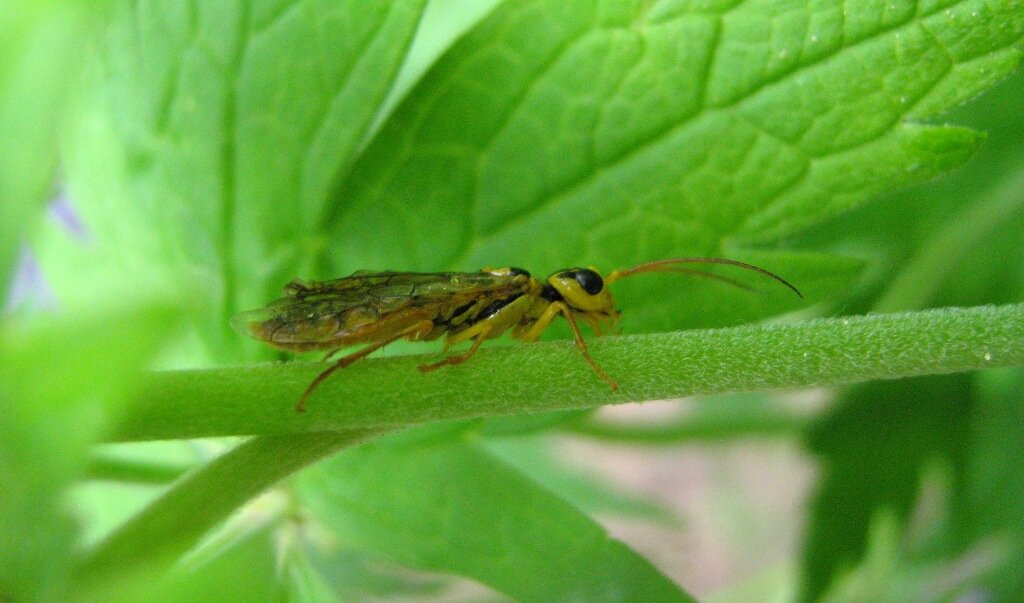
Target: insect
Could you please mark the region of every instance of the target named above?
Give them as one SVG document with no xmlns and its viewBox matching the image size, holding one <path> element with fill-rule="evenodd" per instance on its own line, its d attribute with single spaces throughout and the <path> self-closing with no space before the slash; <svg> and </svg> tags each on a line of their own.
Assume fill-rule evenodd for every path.
<svg viewBox="0 0 1024 603">
<path fill-rule="evenodd" d="M 237 330 L 279 349 L 296 352 L 316 350 L 328 351 L 325 362 L 347 346 L 366 344 L 363 348 L 344 356 L 318 375 L 306 388 L 295 407 L 298 412 L 304 411 L 306 401 L 316 388 L 333 373 L 397 340 L 424 341 L 445 337 L 444 352 L 457 343 L 472 342 L 467 350 L 418 367 L 423 373 L 470 360 L 484 341 L 511 330 L 511 338 L 534 342 L 559 315 L 569 323 L 576 345 L 589 365 L 614 390 L 619 386 L 591 357 L 578 323 L 583 322 L 599 335 L 615 327 L 620 316 L 608 287 L 622 278 L 646 272 L 675 272 L 705 277 L 746 289 L 751 288 L 730 278 L 682 266 L 689 264 L 724 264 L 756 272 L 780 282 L 802 298 L 798 289 L 781 277 L 762 268 L 739 261 L 721 258 L 686 257 L 651 262 L 613 271 L 603 278 L 596 269 L 578 267 L 559 270 L 542 280 L 522 269 L 509 267 L 469 272 L 445 272 L 435 273 L 359 271 L 341 279 L 318 282 L 296 279 L 284 286 L 284 296 L 265 307 L 241 313 L 231 321 Z"/>
</svg>

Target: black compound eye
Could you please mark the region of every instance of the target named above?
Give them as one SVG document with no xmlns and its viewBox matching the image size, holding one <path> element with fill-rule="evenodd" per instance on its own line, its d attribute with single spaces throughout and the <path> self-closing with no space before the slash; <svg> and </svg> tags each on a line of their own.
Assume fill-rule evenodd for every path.
<svg viewBox="0 0 1024 603">
<path fill-rule="evenodd" d="M 602 277 L 594 271 L 589 269 L 578 269 L 573 272 L 573 276 L 586 293 L 592 295 L 596 295 L 603 289 L 604 285 Z"/>
<path fill-rule="evenodd" d="M 515 267 L 508 268 L 510 276 L 523 276 L 530 277 L 530 273 L 527 270 Z"/>
</svg>

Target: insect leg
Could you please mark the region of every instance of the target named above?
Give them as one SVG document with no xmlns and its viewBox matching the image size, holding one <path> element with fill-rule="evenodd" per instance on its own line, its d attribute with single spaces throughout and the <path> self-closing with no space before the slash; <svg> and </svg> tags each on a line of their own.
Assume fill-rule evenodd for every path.
<svg viewBox="0 0 1024 603">
<path fill-rule="evenodd" d="M 473 356 L 490 333 L 491 329 L 481 329 L 480 333 L 475 337 L 472 346 L 465 352 L 460 354 L 449 356 L 438 362 L 422 365 L 417 368 L 422 372 L 429 372 L 447 365 L 454 365 L 463 363 Z"/>
<path fill-rule="evenodd" d="M 368 345 L 353 353 L 338 359 L 335 364 L 322 372 L 314 379 L 302 394 L 295 408 L 296 412 L 305 412 L 305 401 L 321 383 L 337 370 L 344 368 L 356 361 L 393 342 L 408 336 L 416 334 L 426 333 L 432 330 L 434 325 L 432 320 L 422 320 L 386 338 Z"/>
<path fill-rule="evenodd" d="M 572 310 L 562 304 L 556 304 L 562 306 L 561 311 L 572 329 L 574 336 L 576 345 L 579 349 L 588 363 L 599 376 L 603 380 L 611 387 L 613 391 L 618 389 L 618 384 L 609 376 L 602 369 L 591 356 L 582 335 Z"/>
<path fill-rule="evenodd" d="M 548 305 L 540 316 L 527 329 L 520 332 L 514 332 L 512 336 L 524 341 L 531 342 L 536 341 L 547 328 L 555 317 L 562 313 L 564 308 L 568 310 L 562 303 L 555 302 Z"/>
<path fill-rule="evenodd" d="M 581 314 L 580 316 L 587 324 L 593 331 L 595 335 L 600 336 L 604 335 L 604 327 L 600 321 L 593 315 L 589 314 Z"/>
<path fill-rule="evenodd" d="M 518 337 L 525 341 L 535 341 L 558 314 L 563 315 L 569 324 L 574 336 L 575 343 L 587 362 L 598 375 L 604 381 L 614 390 L 618 390 L 618 384 L 603 371 L 590 354 L 575 317 L 574 311 L 561 302 L 555 302 L 550 304 L 544 312 L 530 328 Z"/>
<path fill-rule="evenodd" d="M 445 343 L 445 350 L 446 354 L 451 345 L 461 343 L 472 339 L 473 343 L 466 352 L 450 356 L 441 361 L 420 366 L 419 369 L 424 372 L 429 372 L 446 365 L 453 365 L 463 363 L 474 355 L 485 340 L 512 327 L 520 322 L 533 303 L 531 298 L 526 296 L 520 296 L 505 305 L 489 316 L 483 318 L 472 324 L 468 328 L 446 338 Z"/>
</svg>

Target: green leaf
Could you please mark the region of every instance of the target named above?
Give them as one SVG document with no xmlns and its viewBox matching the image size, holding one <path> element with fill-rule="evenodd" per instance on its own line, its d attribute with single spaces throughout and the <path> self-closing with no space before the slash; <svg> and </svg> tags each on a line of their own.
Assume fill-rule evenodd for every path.
<svg viewBox="0 0 1024 603">
<path fill-rule="evenodd" d="M 173 481 L 187 471 L 189 467 L 183 464 L 177 464 L 158 462 L 149 462 L 141 460 L 103 455 L 93 455 L 87 468 L 86 477 L 91 480 L 105 480 L 144 484 L 165 484 Z"/>
<path fill-rule="evenodd" d="M 1006 268 L 1005 260 L 1014 256 L 1011 249 L 1020 247 L 1024 216 L 1024 165 L 1023 161 L 1016 169 L 1010 171 L 977 196 L 978 200 L 927 239 L 901 267 L 876 305 L 878 311 L 892 311 L 908 307 L 923 307 L 946 301 L 964 303 L 980 300 L 1016 299 L 1016 293 L 1024 287 L 1024 277 L 1016 279 Z"/>
<path fill-rule="evenodd" d="M 505 3 L 447 52 L 385 125 L 335 194 L 335 211 L 330 215 L 332 272 L 398 266 L 416 269 L 512 264 L 542 271 L 583 261 L 608 268 L 676 255 L 721 254 L 726 247 L 768 242 L 863 202 L 877 192 L 933 177 L 972 155 L 980 135 L 960 128 L 920 123 L 1003 77 L 1016 64 L 1024 14 L 1004 3 L 950 2 L 920 6 L 911 1 L 844 5 L 787 1 L 709 4 L 622 2 L 561 3 L 553 0 Z M 623 303 L 650 329 L 681 325 L 710 307 L 709 325 L 731 303 L 735 293 L 719 287 L 684 287 L 624 288 Z M 824 261 L 799 282 L 809 288 L 835 275 L 835 265 Z M 671 322 L 650 316 L 662 300 L 673 307 Z"/>
<path fill-rule="evenodd" d="M 679 418 L 654 424 L 634 424 L 605 421 L 593 416 L 588 416 L 562 426 L 565 431 L 593 439 L 629 445 L 677 445 L 684 442 L 724 440 L 739 437 L 772 437 L 791 436 L 807 426 L 812 416 L 811 412 L 788 408 L 778 400 L 763 394 L 729 394 L 702 398 L 693 401 Z"/>
<path fill-rule="evenodd" d="M 433 421 L 584 408 L 607 404 L 683 397 L 688 395 L 839 384 L 1024 364 L 1024 306 L 1012 305 L 809 321 L 790 325 L 751 326 L 639 336 L 595 339 L 589 344 L 594 357 L 621 383 L 617 392 L 598 379 L 569 342 L 536 343 L 482 350 L 471 362 L 424 375 L 414 368 L 427 358 L 408 356 L 364 360 L 330 376 L 310 399 L 307 414 L 292 410 L 303 389 L 328 365 L 321 363 L 298 363 L 153 373 L 147 388 L 113 437 L 119 441 L 271 433 L 306 433 L 329 430 L 399 427 Z"/>
<path fill-rule="evenodd" d="M 391 600 L 441 598 L 454 581 L 452 576 L 429 575 L 411 571 L 407 568 L 355 549 L 347 545 L 332 546 L 314 542 L 307 547 L 308 554 L 292 555 L 289 564 L 289 576 L 293 590 L 301 601 L 336 601 Z"/>
<path fill-rule="evenodd" d="M 240 2 L 193 10 L 143 2 L 122 12 L 109 37 L 93 103 L 71 140 L 68 174 L 73 192 L 102 241 L 117 241 L 116 251 L 79 265 L 134 266 L 133 271 L 170 288 L 188 285 L 205 293 L 196 303 L 201 331 L 215 351 L 235 346 L 224 320 L 238 307 L 260 304 L 293 275 L 337 275 L 351 268 L 472 268 L 510 262 L 545 269 L 582 261 L 613 267 L 666 256 L 712 254 L 767 241 L 859 203 L 879 190 L 931 177 L 968 157 L 978 136 L 961 129 L 919 123 L 991 84 L 1013 67 L 1022 26 L 1020 12 L 999 3 L 949 2 L 916 9 L 911 1 L 845 8 L 791 1 L 698 7 L 670 2 L 649 10 L 644 2 L 508 3 L 496 9 L 446 52 L 362 151 L 384 98 L 398 98 L 407 84 L 393 85 L 423 7 L 411 1 L 387 5 L 336 5 L 322 11 L 313 1 L 275 7 Z M 728 314 L 735 292 L 666 282 L 649 288 L 624 284 L 623 300 L 646 328 L 729 324 L 794 307 L 764 307 Z M 832 290 L 841 264 L 823 257 L 800 282 L 808 290 Z M 403 82 L 412 81 L 435 50 L 422 41 L 416 64 L 402 69 Z M 456 25 L 434 45 L 441 48 L 465 25 Z M 69 291 L 81 280 L 69 277 L 60 289 Z"/>
<path fill-rule="evenodd" d="M 988 131 L 988 136 L 977 158 L 948 177 L 878 199 L 870 205 L 833 220 L 796 240 L 799 247 L 810 246 L 826 252 L 862 253 L 875 257 L 871 288 L 844 305 L 844 311 L 897 311 L 933 306 L 1012 302 L 1020 299 L 1019 293 L 1024 287 L 1024 272 L 1016 260 L 1024 231 L 1024 198 L 1019 193 L 1024 175 L 1024 162 L 1019 151 L 1024 129 L 1024 71 L 1019 71 L 979 100 L 948 114 L 946 118 Z"/>
<path fill-rule="evenodd" d="M 1024 560 L 1024 514 L 1020 502 L 1024 496 L 1024 454 L 1020 445 L 1024 438 L 1024 420 L 1021 403 L 1024 398 L 1024 372 L 1018 369 L 979 374 L 977 402 L 970 418 L 966 474 L 954 520 L 962 548 L 969 548 L 977 542 L 998 541 L 1006 547 L 1006 555 L 999 567 L 983 582 L 997 599 L 1014 597 L 1024 589 L 1024 577 L 1019 570 Z"/>
<path fill-rule="evenodd" d="M 304 560 L 300 563 L 296 563 L 290 568 L 289 577 L 291 584 L 291 591 L 295 593 L 295 600 L 305 603 L 337 603 L 342 601 L 323 577 L 311 566 Z"/>
<path fill-rule="evenodd" d="M 5 484 L 0 515 L 0 598 L 16 601 L 51 601 L 64 599 L 68 565 L 77 534 L 66 508 L 67 487 L 85 470 L 88 446 L 100 437 L 138 385 L 141 370 L 175 324 L 175 313 L 164 305 L 154 304 L 140 307 L 127 306 L 94 316 L 50 318 L 29 326 L 0 321 L 0 483 Z"/>
<path fill-rule="evenodd" d="M 421 442 L 405 448 L 377 442 L 346 452 L 300 476 L 300 493 L 308 505 L 345 541 L 384 554 L 407 566 L 472 577 L 520 601 L 687 601 L 691 600 L 640 556 L 606 534 L 595 522 L 472 443 Z M 451 478 L 456 467 L 459 479 Z"/>
<path fill-rule="evenodd" d="M 915 244 L 875 306 L 880 311 L 939 305 L 968 305 L 1018 300 L 1024 288 L 1024 265 L 1014 260 L 1024 238 L 1024 166 L 1019 150 L 1020 132 L 1024 130 L 1024 108 L 1018 100 L 1024 92 L 1024 71 L 1020 71 L 976 106 L 977 113 L 971 121 L 992 131 L 980 156 L 953 179 L 914 192 L 911 205 L 919 207 L 913 220 L 926 237 L 903 237 Z"/>
<path fill-rule="evenodd" d="M 395 82 L 380 110 L 374 125 L 376 129 L 438 58 L 460 37 L 474 26 L 499 4 L 502 0 L 477 0 L 471 3 L 467 3 L 461 0 L 428 0 L 421 17 L 416 35 L 412 41 L 407 56 L 395 78 Z"/>
<path fill-rule="evenodd" d="M 0 138 L 0 301 L 5 299 L 20 245 L 26 242 L 33 219 L 39 217 L 39 209 L 53 192 L 57 154 L 58 131 L 70 94 L 69 80 L 75 73 L 82 56 L 80 48 L 89 42 L 104 3 L 67 0 L 60 2 L 43 2 L 35 0 L 7 0 L 0 16 L 0 130 L 3 134 Z"/>
<path fill-rule="evenodd" d="M 958 559 L 919 559 L 908 555 L 902 521 L 889 512 L 879 512 L 871 521 L 864 558 L 861 563 L 845 572 L 827 594 L 817 601 L 824 603 L 936 603 L 959 600 L 978 592 L 977 578 L 990 567 L 999 553 L 990 546 L 969 551 Z"/>
<path fill-rule="evenodd" d="M 666 525 L 679 525 L 679 519 L 667 508 L 628 491 L 605 476 L 571 465 L 560 456 L 562 442 L 554 441 L 550 437 L 534 436 L 530 437 L 513 437 L 487 438 L 482 440 L 482 446 L 491 454 L 508 466 L 518 471 L 541 487 L 545 488 L 587 514 L 608 514 L 616 516 L 649 520 Z"/>
<path fill-rule="evenodd" d="M 266 529 L 241 537 L 216 556 L 201 563 L 186 563 L 166 573 L 154 571 L 143 574 L 92 600 L 122 603 L 156 603 L 172 601 L 201 601 L 208 603 L 248 601 L 274 603 L 284 603 L 291 600 L 283 585 L 277 579 L 278 567 L 274 552 L 273 535 Z"/>
<path fill-rule="evenodd" d="M 309 270 L 310 252 L 325 244 L 317 231 L 331 182 L 347 173 L 392 85 L 420 18 L 423 0 L 368 4 L 355 1 L 254 2 L 249 0 L 195 4 L 142 1 L 122 4 L 106 37 L 82 118 L 68 137 L 67 172 L 71 195 L 98 244 L 94 249 L 74 248 L 52 235 L 45 259 L 59 293 L 73 299 L 102 283 L 108 295 L 122 295 L 141 286 L 193 291 L 192 311 L 207 346 L 222 358 L 233 354 L 240 341 L 228 327 L 228 318 L 239 309 L 262 303 L 295 275 Z"/>
<path fill-rule="evenodd" d="M 762 601 L 766 603 L 788 603 L 794 600 L 794 569 L 787 564 L 773 567 L 749 579 L 744 580 L 737 584 L 728 586 L 711 594 L 703 600 L 707 603 L 747 603 L 751 601 Z"/>
<path fill-rule="evenodd" d="M 800 601 L 816 601 L 840 572 L 860 560 L 866 550 L 871 521 L 882 511 L 889 512 L 892 519 L 903 526 L 918 495 L 921 476 L 926 466 L 938 460 L 945 462 L 948 467 L 959 469 L 963 460 L 972 395 L 972 375 L 959 374 L 867 384 L 850 390 L 837 408 L 810 430 L 808 447 L 822 458 L 823 477 L 811 504 L 810 526 L 803 552 L 804 580 Z"/>
<path fill-rule="evenodd" d="M 181 479 L 171 490 L 119 528 L 87 553 L 77 564 L 76 577 L 80 588 L 87 594 L 95 596 L 107 589 L 118 589 L 125 578 L 131 578 L 133 571 L 157 571 L 194 546 L 203 535 L 245 502 L 306 465 L 369 436 L 371 432 L 353 431 L 309 434 L 301 436 L 270 436 L 252 439 Z"/>
</svg>

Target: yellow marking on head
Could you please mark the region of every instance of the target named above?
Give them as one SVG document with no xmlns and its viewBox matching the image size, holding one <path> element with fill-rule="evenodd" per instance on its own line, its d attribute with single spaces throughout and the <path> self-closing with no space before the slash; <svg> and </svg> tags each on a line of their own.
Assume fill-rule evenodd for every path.
<svg viewBox="0 0 1024 603">
<path fill-rule="evenodd" d="M 586 312 L 592 312 L 605 314 L 614 313 L 614 302 L 604 280 L 594 268 L 572 268 L 559 271 L 548 277 L 548 282 L 561 296 L 571 308 Z"/>
</svg>

